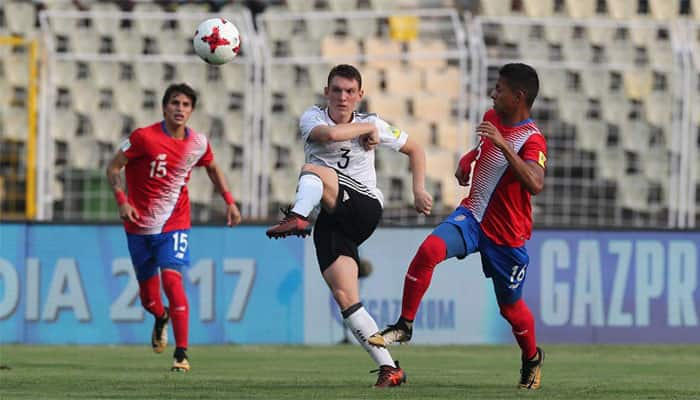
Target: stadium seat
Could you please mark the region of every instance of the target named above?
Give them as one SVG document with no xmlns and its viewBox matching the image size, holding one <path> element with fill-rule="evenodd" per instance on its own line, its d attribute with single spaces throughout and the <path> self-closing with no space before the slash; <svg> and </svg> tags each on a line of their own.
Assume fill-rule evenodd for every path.
<svg viewBox="0 0 700 400">
<path fill-rule="evenodd" d="M 370 95 L 378 93 L 383 91 L 382 85 L 384 80 L 383 76 L 385 75 L 382 69 L 375 68 L 367 66 L 361 69 L 362 81 L 362 85 L 365 95 Z"/>
<path fill-rule="evenodd" d="M 429 177 L 435 180 L 440 180 L 447 174 L 451 177 L 456 167 L 456 159 L 455 152 L 434 146 L 430 146 L 425 149 L 426 155 L 426 177 Z"/>
<path fill-rule="evenodd" d="M 420 93 L 413 96 L 413 114 L 415 117 L 431 121 L 436 122 L 446 119 L 451 118 L 452 107 L 455 103 L 455 99 L 440 95 L 430 95 L 426 93 Z"/>
<path fill-rule="evenodd" d="M 35 21 L 36 15 L 35 10 L 35 6 L 32 2 L 20 1 L 6 1 L 3 9 L 5 17 L 5 22 L 8 28 L 12 33 L 32 36 L 35 29 Z"/>
<path fill-rule="evenodd" d="M 73 111 L 63 111 L 61 112 L 56 112 L 53 116 L 49 129 L 50 135 L 54 140 L 67 141 L 71 140 L 75 137 L 77 129 L 77 117 Z"/>
<path fill-rule="evenodd" d="M 667 181 L 670 175 L 670 162 L 668 152 L 666 148 L 649 148 L 644 152 L 642 154 L 642 160 L 645 161 L 641 163 L 643 175 L 650 181 Z"/>
<path fill-rule="evenodd" d="M 360 47 L 358 42 L 354 39 L 346 37 L 330 36 L 326 36 L 321 42 L 320 55 L 327 61 L 331 63 L 350 63 L 357 62 L 360 52 Z"/>
<path fill-rule="evenodd" d="M 396 94 L 403 96 L 419 95 L 423 90 L 423 78 L 422 70 L 416 68 L 404 67 L 397 64 L 392 67 L 385 68 L 386 86 L 387 93 L 391 95 Z"/>
<path fill-rule="evenodd" d="M 118 85 L 113 86 L 115 104 L 117 110 L 126 114 L 130 114 L 140 109 L 142 97 L 140 86 L 137 82 L 125 82 Z"/>
<path fill-rule="evenodd" d="M 558 97 L 558 108 L 560 119 L 571 124 L 578 125 L 586 116 L 584 110 L 586 110 L 588 104 L 588 100 L 586 96 L 579 93 L 570 93 Z"/>
<path fill-rule="evenodd" d="M 434 40 L 420 39 L 409 42 L 407 56 L 409 57 L 408 61 L 412 66 L 427 69 L 438 69 L 446 66 L 448 61 L 446 53 L 448 50 L 447 45 L 442 40 Z"/>
<path fill-rule="evenodd" d="M 222 74 L 221 76 L 224 85 L 227 90 L 237 92 L 243 92 L 246 88 L 247 83 L 251 79 L 245 65 L 239 64 L 231 63 L 220 68 Z"/>
<path fill-rule="evenodd" d="M 557 98 L 562 93 L 566 93 L 566 73 L 563 69 L 547 69 L 539 73 L 548 78 L 546 79 L 540 79 L 540 88 L 539 93 L 542 97 Z"/>
<path fill-rule="evenodd" d="M 313 11 L 315 8 L 315 0 L 286 0 L 286 5 L 289 11 L 294 12 L 302 12 Z"/>
<path fill-rule="evenodd" d="M 120 33 L 120 26 L 121 22 L 119 18 L 117 18 L 106 16 L 97 16 L 101 14 L 111 14 L 120 12 L 120 8 L 116 3 L 108 2 L 95 2 L 90 7 L 92 26 L 97 32 L 117 38 Z"/>
<path fill-rule="evenodd" d="M 202 133 L 207 136 L 211 135 L 210 134 L 211 122 L 211 117 L 207 113 L 202 110 L 198 110 L 192 113 L 187 125 L 196 131 Z"/>
<path fill-rule="evenodd" d="M 294 20 L 290 19 L 266 19 L 258 17 L 263 23 L 259 25 L 263 26 L 265 32 L 269 40 L 273 41 L 278 40 L 288 40 L 293 37 L 294 24 Z M 285 7 L 275 6 L 271 5 L 266 7 L 263 16 L 275 14 L 283 14 L 287 11 Z"/>
<path fill-rule="evenodd" d="M 609 16 L 615 19 L 625 20 L 633 18 L 637 16 L 637 0 L 616 0 L 614 1 L 607 1 L 608 13 Z"/>
<path fill-rule="evenodd" d="M 268 85 L 272 92 L 291 93 L 296 84 L 296 74 L 294 65 L 287 64 L 270 65 L 270 73 Z"/>
<path fill-rule="evenodd" d="M 505 16 L 510 15 L 513 13 L 511 8 L 512 2 L 511 0 L 479 0 L 480 10 L 480 14 L 487 16 Z"/>
<path fill-rule="evenodd" d="M 133 56 L 136 58 L 142 54 L 143 46 L 143 38 L 140 33 L 133 29 L 129 30 L 122 30 L 118 36 L 115 36 L 114 45 L 114 49 L 117 54 Z"/>
<path fill-rule="evenodd" d="M 554 12 L 554 0 L 523 0 L 523 9 L 525 14 L 529 17 L 539 18 L 543 18 L 551 17 Z"/>
<path fill-rule="evenodd" d="M 118 62 L 100 61 L 94 61 L 90 63 L 90 68 L 92 72 L 92 79 L 96 86 L 100 87 L 104 87 L 119 84 L 120 78 L 120 68 Z M 60 62 L 60 64 L 70 64 L 64 68 L 74 68 L 74 64 L 71 62 Z M 64 76 L 71 76 L 69 75 L 61 75 Z"/>
<path fill-rule="evenodd" d="M 435 123 L 436 143 L 441 148 L 461 153 L 465 152 L 472 147 L 472 131 L 468 122 L 464 121 L 463 133 L 465 131 L 465 137 L 460 137 L 459 132 L 459 127 L 458 122 L 447 119 Z"/>
<path fill-rule="evenodd" d="M 204 168 L 194 168 L 191 173 L 188 185 L 188 191 L 190 199 L 193 203 L 208 204 L 212 201 L 213 186 Z"/>
<path fill-rule="evenodd" d="M 208 65 L 205 63 L 197 62 L 178 63 L 177 70 L 178 68 L 178 73 L 184 80 L 184 82 L 188 84 L 197 91 L 201 91 L 206 86 L 207 78 L 207 69 Z M 141 72 L 145 72 L 149 69 L 149 65 L 146 63 L 138 63 L 144 67 L 144 71 L 139 71 L 139 76 L 142 77 Z"/>
<path fill-rule="evenodd" d="M 98 141 L 91 136 L 81 136 L 72 139 L 69 143 L 69 166 L 85 170 L 93 170 L 99 168 L 99 155 L 96 150 L 98 147 Z"/>
<path fill-rule="evenodd" d="M 605 122 L 598 119 L 582 118 L 576 126 L 576 143 L 578 148 L 596 153 L 600 152 L 606 147 L 607 133 L 607 125 Z"/>
<path fill-rule="evenodd" d="M 330 11 L 341 12 L 354 11 L 358 9 L 358 5 L 356 0 L 326 0 Z"/>
<path fill-rule="evenodd" d="M 94 84 L 95 83 L 85 80 L 79 80 L 72 83 L 70 87 L 72 103 L 75 110 L 85 114 L 92 114 L 96 112 L 99 104 L 99 96 Z"/>
<path fill-rule="evenodd" d="M 673 103 L 672 98 L 669 93 L 665 92 L 654 91 L 644 98 L 644 106 L 646 118 L 652 125 L 660 126 L 669 125 L 672 120 L 672 109 Z"/>
<path fill-rule="evenodd" d="M 319 41 L 323 39 L 327 36 L 333 36 L 337 28 L 336 24 L 336 20 L 327 18 L 319 19 L 313 18 L 308 16 L 304 18 L 305 29 L 309 39 L 316 41 Z"/>
<path fill-rule="evenodd" d="M 401 63 L 401 58 L 402 54 L 401 43 L 387 39 L 373 37 L 369 37 L 364 41 L 365 51 L 365 55 L 367 58 L 366 64 L 371 66 L 383 68 L 389 68 L 397 65 Z"/>
<path fill-rule="evenodd" d="M 4 57 L 2 61 L 5 78 L 10 85 L 17 86 L 27 86 L 29 81 L 29 58 L 27 53 L 11 53 Z"/>
<path fill-rule="evenodd" d="M 453 98 L 457 98 L 464 89 L 463 85 L 468 77 L 461 77 L 460 72 L 458 67 L 446 67 L 439 69 L 425 69 L 425 89 L 432 94 L 441 94 Z"/>
<path fill-rule="evenodd" d="M 652 17 L 658 20 L 669 20 L 674 19 L 680 16 L 680 1 L 656 0 L 649 0 L 649 6 L 651 13 Z"/>
<path fill-rule="evenodd" d="M 432 130 L 429 122 L 414 118 L 401 118 L 389 122 L 393 125 L 406 132 L 411 139 L 415 141 L 424 148 L 434 144 L 432 134 Z"/>
<path fill-rule="evenodd" d="M 265 133 L 270 135 L 270 143 L 286 147 L 294 146 L 298 137 L 298 126 L 295 119 L 288 115 L 273 114 L 271 119 L 268 122 L 267 131 Z"/>
<path fill-rule="evenodd" d="M 357 40 L 361 40 L 369 36 L 373 36 L 377 34 L 378 20 L 375 18 L 353 18 L 347 20 L 347 34 L 351 37 Z"/>
<path fill-rule="evenodd" d="M 122 137 L 123 116 L 118 112 L 113 110 L 111 111 L 99 111 L 99 123 L 95 123 L 93 127 L 93 135 L 98 141 L 110 143 L 118 144 Z"/>
<path fill-rule="evenodd" d="M 653 81 L 652 70 L 644 69 L 646 70 L 629 70 L 624 72 L 623 77 L 626 95 L 629 99 L 640 100 L 644 99 L 651 93 Z"/>
<path fill-rule="evenodd" d="M 296 90 L 295 95 L 287 98 L 288 112 L 295 116 L 299 116 L 309 107 L 314 104 L 323 103 L 318 99 L 322 98 L 322 87 L 319 87 L 315 90 L 309 87 L 301 87 L 294 89 Z"/>
<path fill-rule="evenodd" d="M 596 153 L 600 175 L 601 178 L 618 182 L 624 178 L 626 168 L 626 164 L 624 152 L 621 148 L 615 147 L 607 147 Z"/>
<path fill-rule="evenodd" d="M 650 139 L 649 125 L 646 121 L 638 120 L 628 121 L 620 125 L 621 144 L 624 149 L 638 154 L 643 152 L 648 148 Z"/>
<path fill-rule="evenodd" d="M 13 107 L 6 108 L 3 117 L 4 122 L 3 133 L 3 137 L 22 141 L 26 141 L 28 132 L 27 121 L 28 116 L 27 113 L 27 109 L 23 107 Z"/>
<path fill-rule="evenodd" d="M 224 137 L 228 143 L 233 144 L 241 144 L 245 143 L 244 136 L 244 131 L 245 127 L 244 122 L 244 117 L 242 112 L 227 112 L 223 114 L 224 128 Z"/>
<path fill-rule="evenodd" d="M 642 212 L 648 211 L 649 183 L 645 177 L 641 175 L 627 175 L 617 181 L 618 191 L 619 189 L 618 199 L 619 205 L 624 208 Z"/>
<path fill-rule="evenodd" d="M 596 14 L 596 4 L 597 0 L 565 0 L 565 9 L 568 16 L 574 19 L 594 17 Z"/>
</svg>

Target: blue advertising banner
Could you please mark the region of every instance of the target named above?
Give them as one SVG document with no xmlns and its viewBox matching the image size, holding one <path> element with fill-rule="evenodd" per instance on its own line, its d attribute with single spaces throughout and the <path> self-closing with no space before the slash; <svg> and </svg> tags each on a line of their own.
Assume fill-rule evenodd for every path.
<svg viewBox="0 0 700 400">
<path fill-rule="evenodd" d="M 530 263 L 524 296 L 536 317 L 538 340 L 544 342 L 617 343 L 700 343 L 700 327 L 698 323 L 698 307 L 700 303 L 700 291 L 698 287 L 698 249 L 700 245 L 700 232 L 649 232 L 537 231 L 527 246 L 530 256 Z"/>
<path fill-rule="evenodd" d="M 120 343 L 148 343 L 153 320 L 142 308 L 123 230 L 120 226 L 91 226 L 3 224 L 0 228 L 0 343 L 97 344 Z M 194 344 L 212 343 L 301 343 L 303 339 L 303 240 L 271 241 L 265 237 L 263 227 L 238 227 L 234 229 L 219 227 L 194 227 L 189 238 L 191 266 L 182 273 L 190 305 L 190 342 Z"/>
</svg>

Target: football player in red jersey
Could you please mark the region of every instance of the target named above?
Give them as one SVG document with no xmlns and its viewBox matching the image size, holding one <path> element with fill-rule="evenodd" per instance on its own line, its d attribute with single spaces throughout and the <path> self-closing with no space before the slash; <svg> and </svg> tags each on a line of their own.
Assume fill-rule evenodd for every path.
<svg viewBox="0 0 700 400">
<path fill-rule="evenodd" d="M 528 65 L 515 63 L 505 65 L 499 71 L 499 79 L 491 94 L 493 108 L 485 113 L 483 121 L 477 128 L 478 142 L 475 148 L 462 157 L 455 175 L 459 184 L 468 188 L 467 194 L 458 208 L 439 225 L 422 243 L 412 261 L 405 276 L 401 316 L 397 322 L 369 339 L 370 343 L 378 345 L 409 341 L 412 334 L 412 325 L 421 300 L 430 284 L 434 268 L 443 260 L 454 257 L 461 258 L 475 252 L 480 252 L 485 276 L 492 279 L 501 315 L 508 321 L 522 353 L 522 366 L 519 387 L 529 389 L 539 389 L 544 353 L 536 344 L 534 317 L 521 296 L 529 259 L 524 243 L 531 237 L 531 196 L 539 193 L 543 188 L 546 163 L 546 143 L 543 135 L 530 117 L 530 110 L 540 88 L 536 71 Z"/>
<path fill-rule="evenodd" d="M 229 190 L 223 172 L 214 161 L 214 156 L 206 136 L 193 130 L 186 125 L 196 105 L 197 97 L 196 92 L 186 84 L 173 84 L 166 89 L 162 101 L 163 120 L 148 126 L 136 129 L 123 144 L 107 168 L 106 173 L 113 190 L 125 228 L 129 250 L 140 289 L 140 296 L 143 307 L 155 317 L 151 340 L 154 352 L 163 353 L 167 344 L 167 326 L 171 319 L 176 343 L 172 371 L 189 371 L 190 365 L 187 357 L 189 308 L 182 280 L 183 269 L 189 265 L 190 207 L 187 184 L 193 167 L 200 166 L 206 168 L 207 174 L 227 205 L 226 216 L 228 226 L 234 226 L 240 223 L 241 215 Z M 169 307 L 165 307 L 161 300 L 161 276 L 163 289 L 168 299 Z M 120 176 L 121 168 L 125 168 L 126 188 Z"/>
</svg>

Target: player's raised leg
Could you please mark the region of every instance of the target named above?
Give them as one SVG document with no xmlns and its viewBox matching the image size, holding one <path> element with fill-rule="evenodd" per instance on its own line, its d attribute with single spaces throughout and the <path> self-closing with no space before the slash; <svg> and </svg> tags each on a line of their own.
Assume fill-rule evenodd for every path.
<svg viewBox="0 0 700 400">
<path fill-rule="evenodd" d="M 296 195 L 294 204 L 285 213 L 285 217 L 277 224 L 269 228 L 266 233 L 269 238 L 283 238 L 292 235 L 304 237 L 311 233 L 311 223 L 308 217 L 316 206 L 323 201 L 324 205 L 334 204 L 338 193 L 338 181 L 336 171 L 330 168 L 306 163 L 302 168 L 297 187 Z"/>
<path fill-rule="evenodd" d="M 402 307 L 401 315 L 396 323 L 387 327 L 378 335 L 373 336 L 368 340 L 372 344 L 378 346 L 385 346 L 395 343 L 403 343 L 411 341 L 413 322 L 418 311 L 421 301 L 430 285 L 434 269 L 439 263 L 448 258 L 466 255 L 466 247 L 460 230 L 457 226 L 443 222 L 421 244 L 410 264 L 404 280 Z"/>
<path fill-rule="evenodd" d="M 375 387 L 384 387 L 397 386 L 405 382 L 406 376 L 404 372 L 393 359 L 387 349 L 375 346 L 368 343 L 367 339 L 378 332 L 377 324 L 359 300 L 359 287 L 357 279 L 358 268 L 354 258 L 340 255 L 332 265 L 323 271 L 323 277 L 329 286 L 336 301 L 341 309 L 344 323 L 361 345 L 380 368 L 372 372 L 378 372 L 378 378 Z"/>
</svg>

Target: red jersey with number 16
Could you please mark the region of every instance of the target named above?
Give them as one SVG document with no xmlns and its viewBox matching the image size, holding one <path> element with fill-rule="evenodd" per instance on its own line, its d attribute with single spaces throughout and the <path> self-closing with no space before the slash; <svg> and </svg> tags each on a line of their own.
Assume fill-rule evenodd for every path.
<svg viewBox="0 0 700 400">
<path fill-rule="evenodd" d="M 186 184 L 194 166 L 208 166 L 213 160 L 213 154 L 206 137 L 187 128 L 185 138 L 181 140 L 174 138 L 168 133 L 164 121 L 134 130 L 127 140 L 120 146 L 128 161 L 125 170 L 128 200 L 141 217 L 135 224 L 129 221 L 124 222 L 126 232 L 134 234 L 154 234 L 190 228 L 190 206 Z"/>
<path fill-rule="evenodd" d="M 531 208 L 531 195 L 516 177 L 502 152 L 488 139 L 480 139 L 476 148 L 464 155 L 460 161 L 460 167 L 468 176 L 469 183 L 467 196 L 462 200 L 461 205 L 469 209 L 480 224 L 481 228 L 486 236 L 497 244 L 513 247 L 522 247 L 531 236 L 532 223 Z M 507 142 L 511 144 L 520 157 L 524 160 L 538 163 L 542 168 L 546 168 L 546 143 L 544 137 L 531 118 L 512 126 L 504 126 L 493 109 L 484 114 L 483 120 L 491 122 L 499 131 Z"/>
</svg>

